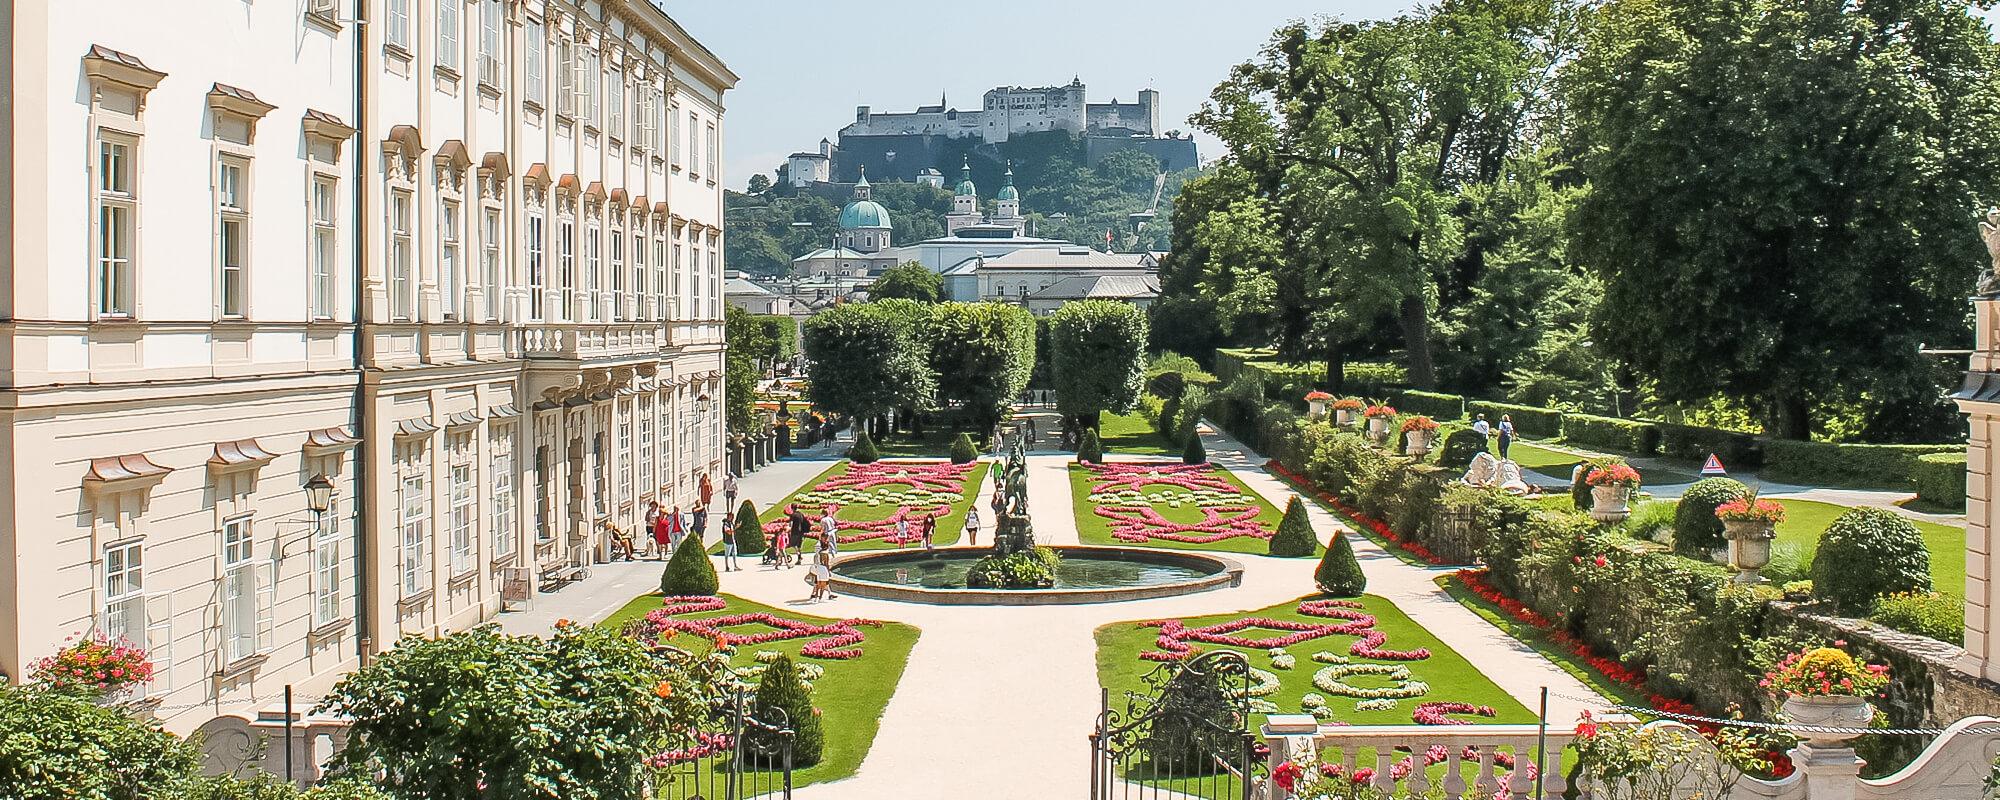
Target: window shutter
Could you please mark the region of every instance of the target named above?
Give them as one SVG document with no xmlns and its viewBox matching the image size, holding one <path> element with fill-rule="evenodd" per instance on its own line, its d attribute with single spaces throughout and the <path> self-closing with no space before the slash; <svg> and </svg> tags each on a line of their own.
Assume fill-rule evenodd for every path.
<svg viewBox="0 0 2000 800">
<path fill-rule="evenodd" d="M 275 630 L 276 563 L 273 559 L 255 563 L 257 652 L 267 652 L 275 647 Z"/>
<path fill-rule="evenodd" d="M 163 694 L 172 691 L 173 641 L 173 615 L 172 590 L 148 593 L 145 598 L 146 622 L 146 644 L 148 655 L 154 666 L 152 683 L 140 687 L 144 695 Z"/>
</svg>

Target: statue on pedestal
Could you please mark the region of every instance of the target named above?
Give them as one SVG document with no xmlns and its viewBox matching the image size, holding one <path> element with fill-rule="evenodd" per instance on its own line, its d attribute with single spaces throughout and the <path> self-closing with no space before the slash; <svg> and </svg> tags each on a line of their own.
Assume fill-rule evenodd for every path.
<svg viewBox="0 0 2000 800">
<path fill-rule="evenodd" d="M 2000 295 L 2000 209 L 1989 209 L 1984 220 L 1979 223 L 1981 237 L 1989 253 L 1990 263 L 1980 274 L 1974 292 L 1980 296 L 1989 296 Z"/>
</svg>

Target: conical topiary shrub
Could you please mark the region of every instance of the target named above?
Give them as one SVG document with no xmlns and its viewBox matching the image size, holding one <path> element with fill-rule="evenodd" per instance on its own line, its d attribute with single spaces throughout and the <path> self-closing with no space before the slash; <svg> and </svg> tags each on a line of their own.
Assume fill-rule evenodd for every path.
<svg viewBox="0 0 2000 800">
<path fill-rule="evenodd" d="M 795 665 L 788 655 L 780 655 L 766 666 L 755 693 L 753 713 L 763 723 L 788 725 L 793 732 L 791 759 L 793 767 L 807 767 L 819 763 L 823 753 L 823 735 L 820 718 L 812 706 L 811 692 L 800 679 Z M 749 753 L 778 753 L 777 735 L 758 726 L 748 726 L 744 735 L 751 739 Z"/>
<path fill-rule="evenodd" d="M 1100 437 L 1096 429 L 1085 427 L 1077 453 L 1077 461 L 1081 463 L 1101 463 L 1103 459 L 1103 451 Z"/>
<path fill-rule="evenodd" d="M 862 464 L 874 463 L 880 459 L 880 454 L 875 444 L 865 428 L 858 428 L 856 433 L 855 440 L 848 453 L 848 457 L 852 462 Z"/>
<path fill-rule="evenodd" d="M 978 451 L 968 433 L 959 433 L 951 445 L 950 456 L 951 463 L 962 464 L 970 463 L 976 460 L 978 456 Z"/>
<path fill-rule="evenodd" d="M 1366 578 L 1347 539 L 1347 531 L 1337 531 L 1315 570 L 1314 579 L 1319 589 L 1326 594 L 1347 597 L 1360 595 L 1366 590 Z"/>
<path fill-rule="evenodd" d="M 1290 557 L 1305 557 L 1313 555 L 1317 542 L 1305 507 L 1301 499 L 1295 495 L 1290 500 L 1275 534 L 1269 542 L 1269 554 L 1273 556 Z"/>
<path fill-rule="evenodd" d="M 758 512 L 753 502 L 747 499 L 741 504 L 735 518 L 733 536 L 740 554 L 745 555 L 755 555 L 762 554 L 767 546 Z"/>
<path fill-rule="evenodd" d="M 681 543 L 669 560 L 662 573 L 660 588 L 663 595 L 672 596 L 709 596 L 717 593 L 719 586 L 719 578 L 701 542 L 696 537 L 688 536 Z"/>
<path fill-rule="evenodd" d="M 1183 464 L 1202 464 L 1208 461 L 1205 449 L 1198 435 L 1193 435 L 1188 437 L 1182 456 Z"/>
</svg>

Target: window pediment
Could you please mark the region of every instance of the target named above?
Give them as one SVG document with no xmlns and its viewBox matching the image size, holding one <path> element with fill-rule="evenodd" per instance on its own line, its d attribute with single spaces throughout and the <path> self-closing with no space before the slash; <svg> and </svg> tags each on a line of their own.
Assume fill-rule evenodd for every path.
<svg viewBox="0 0 2000 800">
<path fill-rule="evenodd" d="M 87 77 L 101 89 L 105 83 L 114 84 L 137 96 L 138 104 L 142 107 L 147 94 L 166 77 L 167 73 L 152 69 L 135 56 L 100 45 L 93 44 L 82 60 Z"/>
</svg>

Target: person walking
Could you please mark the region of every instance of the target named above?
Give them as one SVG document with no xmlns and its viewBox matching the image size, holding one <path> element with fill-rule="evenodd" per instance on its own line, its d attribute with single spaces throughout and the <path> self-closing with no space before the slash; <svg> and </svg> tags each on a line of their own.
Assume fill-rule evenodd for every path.
<svg viewBox="0 0 2000 800">
<path fill-rule="evenodd" d="M 641 532 L 643 536 L 651 536 L 662 510 L 657 499 L 649 500 L 644 516 L 644 526 Z"/>
<path fill-rule="evenodd" d="M 804 512 L 795 505 L 790 515 L 791 541 L 795 548 L 795 554 L 802 554 L 804 541 L 811 529 L 811 524 Z M 796 565 L 796 560 L 788 555 L 786 559 L 786 566 Z"/>
<path fill-rule="evenodd" d="M 684 517 L 679 507 L 675 506 L 665 517 L 667 525 L 668 556 L 680 547 L 681 541 L 685 537 L 687 529 Z"/>
<path fill-rule="evenodd" d="M 670 552 L 670 545 L 672 540 L 668 516 L 664 513 L 655 515 L 650 532 L 653 543 L 653 555 L 660 560 L 665 560 Z"/>
<path fill-rule="evenodd" d="M 1509 414 L 1503 414 L 1500 420 L 1498 432 L 1498 445 L 1500 458 L 1506 461 L 1509 457 L 1509 452 L 1512 441 L 1516 438 L 1516 431 Z"/>
<path fill-rule="evenodd" d="M 794 509 L 789 506 L 786 511 L 786 523 L 773 535 L 768 554 L 770 563 L 776 568 L 784 567 L 787 547 L 792 536 L 793 527 L 790 520 L 790 516 Z"/>
<path fill-rule="evenodd" d="M 1491 435 L 1491 427 L 1483 413 L 1475 415 L 1475 420 L 1471 427 L 1474 432 L 1478 434 L 1484 439 Z"/>
<path fill-rule="evenodd" d="M 723 546 L 723 562 L 725 571 L 736 571 L 740 569 L 737 559 L 739 555 L 738 543 L 729 526 L 723 525 L 721 538 Z"/>
<path fill-rule="evenodd" d="M 818 550 L 837 555 L 838 541 L 838 524 L 836 519 L 834 506 L 830 504 L 824 508 L 820 522 L 821 534 Z"/>
<path fill-rule="evenodd" d="M 980 527 L 980 517 L 976 505 L 968 509 L 964 525 L 964 529 L 967 536 L 969 545 L 975 547 L 977 546 L 977 539 Z"/>
<path fill-rule="evenodd" d="M 732 472 L 727 474 L 723 486 L 725 501 L 723 512 L 725 516 L 734 514 L 738 506 L 739 485 L 736 474 Z"/>
<path fill-rule="evenodd" d="M 909 540 L 909 524 L 907 516 L 903 516 L 899 515 L 895 523 L 895 537 L 897 549 L 901 549 Z"/>
<path fill-rule="evenodd" d="M 828 598 L 831 569 L 831 558 L 827 551 L 823 548 L 816 553 L 809 577 L 812 587 L 812 591 L 808 601 L 817 602 Z"/>
<path fill-rule="evenodd" d="M 713 482 L 710 474 L 704 472 L 701 476 L 699 483 L 698 506 L 704 508 L 711 506 L 714 487 Z"/>
<path fill-rule="evenodd" d="M 921 527 L 922 547 L 927 553 L 935 549 L 934 539 L 935 531 L 935 517 L 926 517 L 920 523 Z"/>
<path fill-rule="evenodd" d="M 705 546 L 707 522 L 709 515 L 706 505 L 695 507 L 691 513 L 691 531 L 697 543 Z"/>
</svg>

